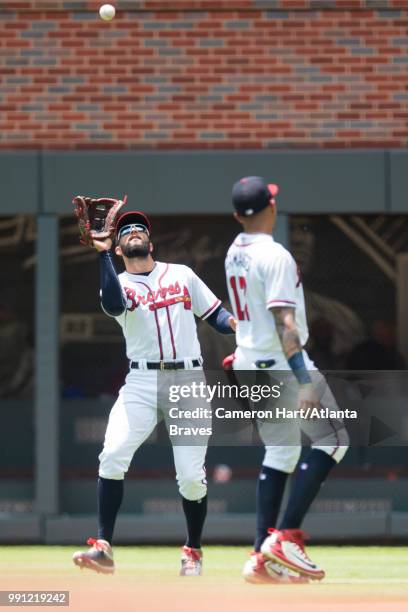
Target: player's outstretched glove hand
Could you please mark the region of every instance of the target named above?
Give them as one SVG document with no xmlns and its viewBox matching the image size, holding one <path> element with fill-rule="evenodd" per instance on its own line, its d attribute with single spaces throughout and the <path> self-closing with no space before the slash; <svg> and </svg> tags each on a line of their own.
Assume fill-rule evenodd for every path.
<svg viewBox="0 0 408 612">
<path fill-rule="evenodd" d="M 80 235 L 80 243 L 86 246 L 94 246 L 94 240 L 103 241 L 113 236 L 115 231 L 116 222 L 120 211 L 126 202 L 127 196 L 122 200 L 110 198 L 96 198 L 81 196 L 77 196 L 72 200 L 75 207 L 75 214 L 78 220 L 78 224 Z"/>
</svg>

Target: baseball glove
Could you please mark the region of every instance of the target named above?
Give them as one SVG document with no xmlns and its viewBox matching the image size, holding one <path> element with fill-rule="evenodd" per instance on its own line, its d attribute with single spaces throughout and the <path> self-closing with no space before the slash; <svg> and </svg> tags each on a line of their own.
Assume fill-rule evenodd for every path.
<svg viewBox="0 0 408 612">
<path fill-rule="evenodd" d="M 93 239 L 102 240 L 114 236 L 116 222 L 120 209 L 126 204 L 127 196 L 122 200 L 110 198 L 95 198 L 80 196 L 76 196 L 73 200 L 80 233 L 80 243 L 86 246 L 93 246 Z"/>
</svg>

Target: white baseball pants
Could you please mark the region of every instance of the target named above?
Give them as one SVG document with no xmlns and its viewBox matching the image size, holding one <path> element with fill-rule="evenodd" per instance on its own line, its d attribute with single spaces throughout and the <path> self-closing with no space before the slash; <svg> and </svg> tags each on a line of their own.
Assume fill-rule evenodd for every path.
<svg viewBox="0 0 408 612">
<path fill-rule="evenodd" d="M 126 378 L 125 384 L 121 389 L 117 400 L 110 413 L 103 449 L 99 457 L 99 476 L 107 479 L 118 480 L 124 479 L 134 454 L 152 432 L 162 417 L 168 425 L 168 384 L 184 384 L 188 375 L 186 370 L 162 372 L 155 370 L 131 370 Z M 180 493 L 185 498 L 192 501 L 200 500 L 206 495 L 207 487 L 204 464 L 207 447 L 206 441 L 201 437 L 200 445 L 181 445 L 179 436 L 173 446 L 173 453 L 177 481 Z M 199 375 L 200 368 L 194 368 L 194 381 L 205 375 Z"/>
<path fill-rule="evenodd" d="M 302 450 L 301 439 L 302 430 L 311 441 L 311 447 L 325 452 L 339 464 L 347 451 L 349 443 L 349 436 L 343 424 L 339 421 L 334 421 L 327 419 L 308 420 L 302 419 L 301 423 L 297 420 L 286 419 L 281 422 L 258 421 L 258 430 L 265 447 L 264 466 L 288 473 L 293 473 L 297 464 Z M 316 368 L 304 350 L 303 352 L 306 367 L 310 372 L 322 406 L 331 410 L 338 410 L 336 401 L 324 377 Z M 238 349 L 233 364 L 234 370 L 257 370 L 254 361 L 245 357 Z M 269 357 L 277 362 L 267 371 L 288 371 L 288 365 L 282 353 Z M 292 404 L 285 407 L 292 410 L 297 409 L 297 395 L 298 387 L 296 381 L 290 398 Z"/>
</svg>

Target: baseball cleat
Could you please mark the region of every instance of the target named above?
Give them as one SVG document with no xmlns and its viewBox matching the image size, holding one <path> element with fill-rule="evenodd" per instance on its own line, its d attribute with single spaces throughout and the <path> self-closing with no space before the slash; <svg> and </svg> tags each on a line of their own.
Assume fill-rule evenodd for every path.
<svg viewBox="0 0 408 612">
<path fill-rule="evenodd" d="M 183 546 L 182 550 L 181 565 L 180 576 L 197 576 L 201 575 L 202 571 L 202 553 L 201 549 L 197 549 L 186 546 Z"/>
<path fill-rule="evenodd" d="M 82 569 L 87 568 L 95 571 L 98 573 L 113 574 L 115 570 L 113 558 L 113 552 L 111 546 L 107 541 L 100 539 L 89 538 L 86 543 L 92 547 L 87 552 L 78 551 L 73 554 L 73 562 Z"/>
<path fill-rule="evenodd" d="M 264 541 L 261 547 L 261 551 L 266 558 L 279 563 L 291 570 L 315 580 L 320 580 L 324 578 L 325 572 L 314 563 L 309 558 L 304 548 L 304 541 L 307 535 L 299 529 L 287 529 L 283 530 L 269 529 L 270 534 Z"/>
<path fill-rule="evenodd" d="M 304 576 L 300 576 L 282 565 L 268 559 L 260 552 L 251 552 L 251 558 L 244 564 L 243 575 L 245 581 L 254 584 L 262 584 L 266 583 L 281 584 L 303 584 L 308 582 L 308 578 Z"/>
</svg>

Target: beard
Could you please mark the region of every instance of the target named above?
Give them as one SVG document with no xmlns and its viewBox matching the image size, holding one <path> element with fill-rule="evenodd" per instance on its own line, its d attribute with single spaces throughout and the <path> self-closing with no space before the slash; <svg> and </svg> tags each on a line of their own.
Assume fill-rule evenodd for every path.
<svg viewBox="0 0 408 612">
<path fill-rule="evenodd" d="M 130 259 L 136 258 L 145 259 L 149 256 L 150 252 L 150 243 L 149 241 L 137 243 L 132 243 L 131 241 L 122 246 L 122 251 L 123 255 Z"/>
</svg>

